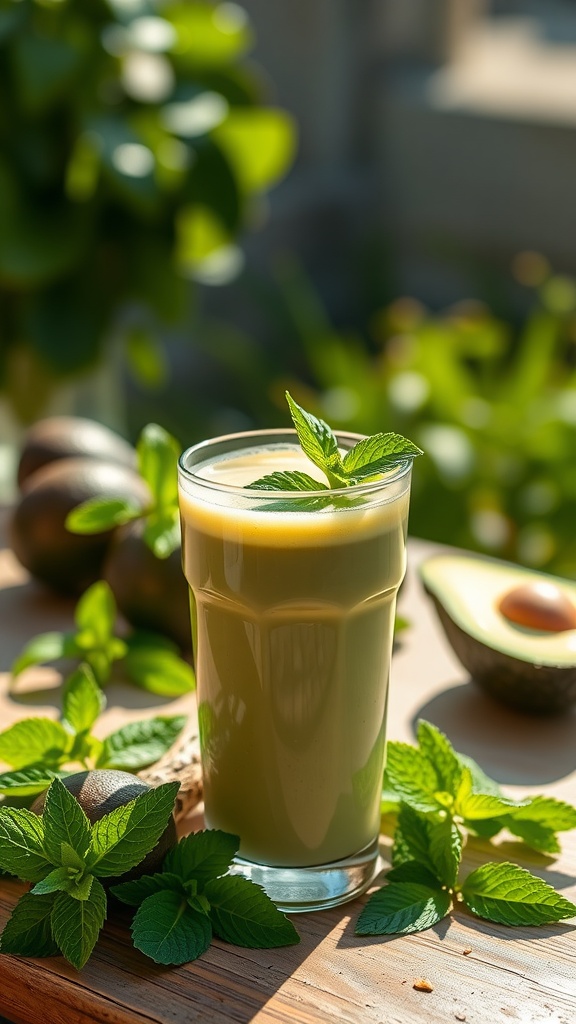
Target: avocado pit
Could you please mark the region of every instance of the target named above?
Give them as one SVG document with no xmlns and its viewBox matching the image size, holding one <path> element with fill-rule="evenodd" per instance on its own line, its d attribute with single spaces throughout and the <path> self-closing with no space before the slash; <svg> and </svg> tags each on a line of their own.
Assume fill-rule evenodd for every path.
<svg viewBox="0 0 576 1024">
<path fill-rule="evenodd" d="M 523 627 L 553 633 L 576 629 L 576 608 L 559 587 L 551 582 L 538 580 L 517 586 L 505 593 L 499 602 L 498 607 L 502 615 L 511 622 Z"/>
</svg>

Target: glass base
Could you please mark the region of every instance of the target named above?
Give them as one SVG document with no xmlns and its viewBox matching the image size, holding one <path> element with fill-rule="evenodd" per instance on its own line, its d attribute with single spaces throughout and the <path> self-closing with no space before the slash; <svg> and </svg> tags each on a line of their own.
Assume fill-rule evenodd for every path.
<svg viewBox="0 0 576 1024">
<path fill-rule="evenodd" d="M 335 862 L 309 867 L 271 867 L 236 857 L 231 868 L 231 873 L 240 874 L 261 885 L 272 900 L 282 912 L 295 913 L 322 910 L 339 905 L 355 898 L 368 889 L 381 867 L 377 840 L 357 854 Z"/>
</svg>

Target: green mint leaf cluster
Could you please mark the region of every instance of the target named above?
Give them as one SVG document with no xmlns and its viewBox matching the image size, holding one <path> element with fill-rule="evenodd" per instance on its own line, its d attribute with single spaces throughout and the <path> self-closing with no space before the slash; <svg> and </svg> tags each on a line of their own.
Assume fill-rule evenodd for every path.
<svg viewBox="0 0 576 1024">
<path fill-rule="evenodd" d="M 144 509 L 127 500 L 93 498 L 79 505 L 69 513 L 66 522 L 67 529 L 74 533 L 83 534 L 98 533 L 137 519 L 144 519 L 144 539 L 157 558 L 166 558 L 180 545 L 180 535 L 177 484 L 177 463 L 181 448 L 177 441 L 161 426 L 151 423 L 144 427 L 137 444 L 138 471 L 150 489 L 151 503 Z"/>
<path fill-rule="evenodd" d="M 24 808 L 0 807 L 0 869 L 34 885 L 18 902 L 0 937 L 0 952 L 28 956 L 50 956 L 60 951 L 78 971 L 83 967 L 93 949 L 107 914 L 107 896 L 100 879 L 121 875 L 138 865 L 157 844 L 169 821 L 179 787 L 177 783 L 167 783 L 150 790 L 112 811 L 91 825 L 81 806 L 59 778 L 55 778 L 49 787 L 42 818 Z"/>
<path fill-rule="evenodd" d="M 185 837 L 166 855 L 161 872 L 111 887 L 112 893 L 123 902 L 137 908 L 132 925 L 132 936 L 135 947 L 158 963 L 168 965 L 181 964 L 197 958 L 207 949 L 214 935 L 233 944 L 251 948 L 268 948 L 294 944 L 300 939 L 292 923 L 276 907 L 260 886 L 243 877 L 227 873 L 239 848 L 238 837 L 216 830 L 206 830 Z"/>
<path fill-rule="evenodd" d="M 538 796 L 516 801 L 504 796 L 496 783 L 487 776 L 473 760 L 456 752 L 445 735 L 427 721 L 418 723 L 418 747 L 392 741 L 388 745 L 383 810 L 396 809 L 397 817 L 392 853 L 392 867 L 387 876 L 387 884 L 370 898 L 355 925 L 358 935 L 406 933 L 427 929 L 445 917 L 456 903 L 464 903 L 473 914 L 504 925 L 535 925 L 549 923 L 576 916 L 576 906 L 556 892 L 548 883 L 514 863 L 489 862 L 462 879 L 458 876 L 467 832 L 490 838 L 505 828 L 539 851 L 556 852 L 559 848 L 556 832 L 576 828 L 576 808 L 550 797 Z"/>
<path fill-rule="evenodd" d="M 92 735 L 91 730 L 106 705 L 106 699 L 89 665 L 83 664 L 69 676 L 64 687 L 60 722 L 39 716 L 26 718 L 0 733 L 0 761 L 10 766 L 11 770 L 0 773 L 0 794 L 12 797 L 33 797 L 44 791 L 54 778 L 82 768 L 107 768 L 135 772 L 154 763 L 167 752 L 179 735 L 185 723 L 185 716 L 160 716 L 125 725 L 102 740 Z"/>
<path fill-rule="evenodd" d="M 324 473 L 328 481 L 328 486 L 315 480 L 306 473 L 290 471 L 273 473 L 263 476 L 249 485 L 251 489 L 273 491 L 319 491 L 333 489 L 340 489 L 356 484 L 370 481 L 422 454 L 421 448 L 397 433 L 380 433 L 361 440 L 342 457 L 336 436 L 326 423 L 298 405 L 287 391 L 286 397 L 301 448 L 309 460 Z M 328 496 L 319 495 L 315 500 L 298 502 L 298 508 L 316 509 L 328 506 L 332 502 Z"/>
<path fill-rule="evenodd" d="M 97 682 L 103 686 L 109 681 L 114 663 L 120 663 L 125 674 L 132 683 L 155 694 L 174 697 L 191 691 L 195 686 L 194 674 L 189 664 L 180 657 L 177 646 L 165 637 L 147 631 L 135 631 L 124 639 L 115 634 L 117 612 L 116 603 L 110 587 L 105 581 L 98 581 L 88 588 L 80 598 L 75 609 L 75 630 L 63 633 L 53 632 L 42 634 L 32 639 L 12 665 L 12 676 L 14 680 L 29 666 L 65 658 L 78 659 L 90 668 Z"/>
</svg>

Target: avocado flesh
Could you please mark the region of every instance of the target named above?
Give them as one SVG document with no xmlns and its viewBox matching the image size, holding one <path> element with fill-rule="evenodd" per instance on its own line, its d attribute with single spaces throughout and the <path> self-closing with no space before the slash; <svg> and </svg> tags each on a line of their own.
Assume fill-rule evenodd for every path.
<svg viewBox="0 0 576 1024">
<path fill-rule="evenodd" d="M 540 713 L 553 713 L 567 709 L 576 702 L 576 629 L 553 633 L 522 627 L 506 619 L 498 609 L 500 599 L 514 587 L 539 580 L 554 583 L 576 607 L 576 583 L 500 561 L 461 555 L 438 555 L 426 560 L 419 569 L 423 585 L 433 600 L 445 633 L 456 655 L 475 681 L 497 699 L 519 710 Z"/>
</svg>

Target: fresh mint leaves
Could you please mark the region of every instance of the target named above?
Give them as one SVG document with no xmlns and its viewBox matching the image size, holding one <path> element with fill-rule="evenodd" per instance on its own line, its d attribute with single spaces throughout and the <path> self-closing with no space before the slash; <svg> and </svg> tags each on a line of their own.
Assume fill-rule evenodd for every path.
<svg viewBox="0 0 576 1024">
<path fill-rule="evenodd" d="M 280 471 L 263 476 L 248 486 L 252 489 L 274 491 L 319 491 L 327 489 L 341 489 L 352 485 L 369 481 L 422 454 L 421 448 L 397 433 L 380 433 L 361 440 L 342 457 L 337 438 L 327 423 L 305 410 L 295 402 L 287 390 L 286 398 L 301 448 L 313 464 L 323 472 L 328 481 L 328 488 L 307 474 L 299 471 Z M 324 507 L 331 502 L 328 497 L 321 496 L 305 505 L 298 501 L 298 509 L 314 509 Z"/>
<path fill-rule="evenodd" d="M 207 830 L 184 837 L 165 857 L 162 872 L 112 887 L 112 893 L 120 900 L 137 909 L 132 926 L 133 945 L 157 962 L 164 964 L 180 964 L 198 958 L 208 947 L 214 934 L 226 941 L 249 948 L 268 948 L 293 944 L 300 940 L 292 923 L 275 906 L 260 886 L 241 876 L 227 873 L 239 848 L 238 837 L 216 830 Z"/>
<path fill-rule="evenodd" d="M 82 768 L 108 768 L 135 772 L 154 763 L 168 751 L 179 735 L 185 723 L 185 716 L 160 716 L 129 724 L 113 732 L 103 740 L 92 735 L 91 730 L 106 705 L 106 699 L 89 665 L 82 665 L 70 675 L 64 687 L 60 723 L 47 718 L 35 717 L 23 719 L 0 734 L 0 762 L 5 762 L 12 770 L 0 773 L 0 795 L 24 797 L 34 796 L 46 789 L 54 777 Z"/>
<path fill-rule="evenodd" d="M 83 534 L 98 533 L 137 519 L 144 519 L 144 540 L 158 558 L 166 558 L 180 545 L 180 535 L 177 488 L 177 462 L 181 448 L 177 441 L 161 426 L 152 423 L 144 427 L 137 444 L 138 471 L 150 489 L 151 503 L 144 509 L 126 500 L 92 498 L 71 510 L 66 520 L 66 528 L 74 533 Z"/>
<path fill-rule="evenodd" d="M 18 902 L 0 938 L 0 951 L 7 953 L 29 956 L 49 956 L 59 951 L 79 970 L 84 966 L 93 949 L 106 916 L 107 898 L 100 878 L 123 874 L 139 863 L 156 845 L 170 818 L 178 790 L 178 783 L 166 783 L 148 791 L 106 815 L 91 825 L 79 804 L 57 777 L 49 787 L 42 818 L 25 809 L 0 807 L 0 869 L 35 884 Z"/>
<path fill-rule="evenodd" d="M 431 926 L 445 917 L 456 903 L 463 902 L 472 913 L 495 922 L 510 925 L 533 925 L 549 923 L 576 916 L 576 906 L 560 895 L 542 879 L 516 864 L 491 862 L 483 865 L 460 882 L 459 871 L 467 832 L 490 838 L 505 828 L 535 848 L 555 853 L 559 847 L 556 832 L 576 827 L 576 808 L 550 797 L 538 796 L 516 801 L 504 797 L 498 787 L 471 759 L 456 752 L 445 735 L 428 722 L 420 721 L 417 729 L 418 746 L 389 741 L 383 807 L 387 811 L 396 805 L 397 819 L 392 852 L 392 870 L 387 873 L 387 885 L 371 896 L 357 922 L 356 934 L 369 935 L 417 932 Z"/>
<path fill-rule="evenodd" d="M 516 864 L 504 862 L 484 864 L 467 876 L 462 886 L 462 896 L 470 910 L 478 916 L 509 925 L 539 925 L 576 916 L 576 907 L 540 878 Z"/>
<path fill-rule="evenodd" d="M 75 658 L 88 665 L 98 683 L 103 686 L 108 682 L 114 663 L 120 662 L 127 678 L 139 687 L 164 696 L 179 696 L 195 688 L 194 674 L 189 664 L 179 656 L 177 646 L 163 636 L 145 631 L 135 631 L 124 639 L 115 634 L 117 608 L 111 589 L 105 581 L 98 581 L 86 590 L 79 600 L 75 610 L 75 630 L 70 632 L 41 634 L 30 641 L 12 665 L 13 681 L 29 666 L 63 658 Z"/>
</svg>

